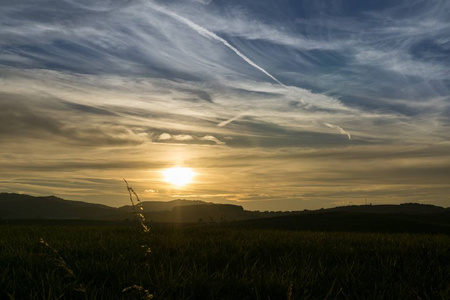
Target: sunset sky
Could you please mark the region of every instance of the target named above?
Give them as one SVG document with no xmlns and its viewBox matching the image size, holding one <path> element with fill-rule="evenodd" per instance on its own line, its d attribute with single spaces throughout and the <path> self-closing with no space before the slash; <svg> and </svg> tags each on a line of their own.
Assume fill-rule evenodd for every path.
<svg viewBox="0 0 450 300">
<path fill-rule="evenodd" d="M 0 8 L 0 192 L 19 192 L 38 196 L 55 195 L 63 198 L 119 206 L 130 204 L 122 177 L 127 180 L 143 200 L 172 200 L 180 198 L 237 204 L 252 210 L 299 210 L 353 204 L 391 204 L 414 202 L 450 206 L 450 0 L 421 1 L 223 0 L 144 1 L 140 0 L 2 0 Z M 174 167 L 190 168 L 195 174 L 191 183 L 179 187 L 164 180 L 165 169 Z"/>
</svg>

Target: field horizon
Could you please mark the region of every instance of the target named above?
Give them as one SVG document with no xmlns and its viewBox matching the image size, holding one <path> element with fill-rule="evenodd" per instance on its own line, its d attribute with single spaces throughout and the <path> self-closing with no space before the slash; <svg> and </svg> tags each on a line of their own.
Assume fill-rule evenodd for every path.
<svg viewBox="0 0 450 300">
<path fill-rule="evenodd" d="M 450 233 L 450 209 L 437 206 L 413 203 L 407 203 L 396 205 L 359 205 L 344 206 L 326 209 L 280 212 L 268 211 L 264 212 L 244 210 L 240 205 L 218 204 L 203 201 L 175 200 L 166 202 L 139 202 L 140 213 L 149 223 L 210 224 L 231 224 L 231 226 L 267 229 L 327 231 L 385 232 Z M 90 220 L 128 222 L 134 220 L 133 209 L 131 205 L 115 208 L 102 205 L 83 202 L 66 200 L 52 196 L 46 197 L 36 197 L 20 194 L 0 193 L 0 219 L 4 222 L 15 220 L 55 220 L 56 224 L 60 220 Z"/>
<path fill-rule="evenodd" d="M 146 219 L 145 202 L 140 202 L 136 195 L 133 206 L 127 206 L 129 218 L 120 220 L 30 218 L 26 220 L 10 219 L 0 220 L 0 297 L 13 299 L 257 299 L 445 299 L 450 296 L 450 221 L 448 209 L 430 205 L 410 204 L 379 206 L 375 205 L 342 207 L 271 215 L 263 214 L 250 219 L 229 221 L 221 215 L 222 219 L 192 222 L 161 222 Z M 230 212 L 229 205 L 195 203 L 195 205 L 173 206 L 171 210 L 153 212 L 181 214 L 194 211 L 211 214 L 211 207 L 224 207 Z M 86 203 L 74 202 L 83 207 Z M 29 201 L 37 198 L 26 196 Z"/>
</svg>

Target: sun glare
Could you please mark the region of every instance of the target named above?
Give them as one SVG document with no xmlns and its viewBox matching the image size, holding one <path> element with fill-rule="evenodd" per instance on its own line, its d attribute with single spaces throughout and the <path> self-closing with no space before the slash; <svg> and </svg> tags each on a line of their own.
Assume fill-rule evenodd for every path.
<svg viewBox="0 0 450 300">
<path fill-rule="evenodd" d="M 192 182 L 192 180 L 196 174 L 189 168 L 177 167 L 173 167 L 175 168 L 170 168 L 163 171 L 164 181 L 165 181 L 179 187 L 183 186 Z"/>
</svg>

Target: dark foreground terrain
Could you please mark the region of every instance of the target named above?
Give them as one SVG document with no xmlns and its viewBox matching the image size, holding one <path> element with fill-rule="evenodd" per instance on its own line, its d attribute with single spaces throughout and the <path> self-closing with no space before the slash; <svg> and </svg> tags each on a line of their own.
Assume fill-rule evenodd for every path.
<svg viewBox="0 0 450 300">
<path fill-rule="evenodd" d="M 0 224 L 0 299 L 145 299 L 145 288 L 157 299 L 450 299 L 450 236 L 443 234 L 318 232 L 226 227 L 217 225 L 187 226 L 152 225 L 150 233 L 145 234 L 136 222 L 111 223 L 79 221 L 32 221 L 25 224 L 18 222 Z M 153 252 L 146 254 L 146 245 L 150 246 Z M 123 293 L 124 288 L 137 286 Z"/>
</svg>

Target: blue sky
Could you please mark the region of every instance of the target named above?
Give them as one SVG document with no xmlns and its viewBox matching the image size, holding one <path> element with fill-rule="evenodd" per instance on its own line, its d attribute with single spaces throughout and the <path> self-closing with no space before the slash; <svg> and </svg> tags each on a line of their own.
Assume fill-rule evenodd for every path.
<svg viewBox="0 0 450 300">
<path fill-rule="evenodd" d="M 1 161 L 0 190 L 36 194 L 56 194 L 63 197 L 115 205 L 127 204 L 120 178 L 126 177 L 147 200 L 170 200 L 178 197 L 239 204 L 250 209 L 295 209 L 327 207 L 351 203 L 364 203 L 366 198 L 375 203 L 423 202 L 449 206 L 450 146 L 449 138 L 450 92 L 450 2 L 444 1 L 223 1 L 210 0 L 160 1 L 66 1 L 3 1 L 0 13 L 0 115 Z M 175 189 L 160 181 L 161 170 L 174 165 L 193 167 L 199 174 L 195 183 L 182 189 Z"/>
</svg>

